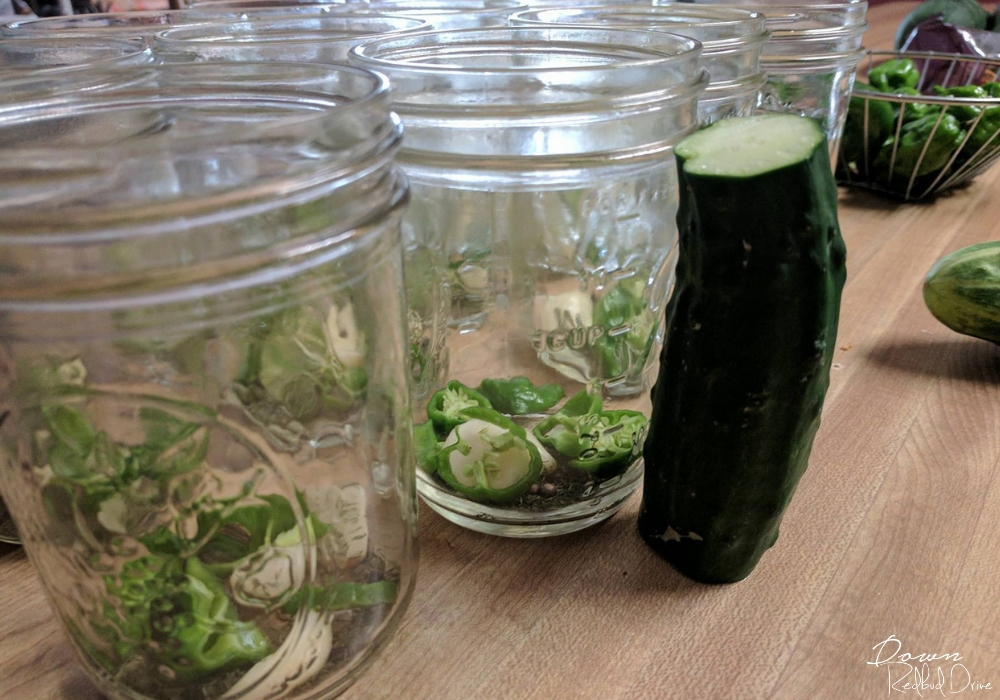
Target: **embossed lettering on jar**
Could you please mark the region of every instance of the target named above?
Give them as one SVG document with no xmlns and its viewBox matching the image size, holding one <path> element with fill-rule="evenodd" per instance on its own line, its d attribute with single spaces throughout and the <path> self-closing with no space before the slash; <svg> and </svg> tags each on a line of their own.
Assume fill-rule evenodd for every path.
<svg viewBox="0 0 1000 700">
<path fill-rule="evenodd" d="M 554 27 L 464 30 L 368 41 L 352 50 L 353 62 L 388 74 L 407 134 L 399 160 L 412 185 L 412 201 L 402 223 L 407 241 L 428 253 L 422 270 L 408 257 L 408 271 L 446 290 L 450 303 L 443 384 L 431 395 L 415 429 L 419 492 L 434 510 L 462 526 L 502 536 L 539 537 L 577 530 L 611 516 L 638 485 L 650 382 L 660 336 L 659 319 L 672 279 L 677 187 L 672 145 L 697 125 L 696 97 L 709 81 L 699 63 L 699 43 L 673 35 L 588 28 Z"/>
</svg>

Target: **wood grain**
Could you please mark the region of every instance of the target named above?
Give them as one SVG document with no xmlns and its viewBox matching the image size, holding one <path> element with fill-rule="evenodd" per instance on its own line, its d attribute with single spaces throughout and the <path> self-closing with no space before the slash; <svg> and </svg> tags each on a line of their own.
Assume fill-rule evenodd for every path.
<svg viewBox="0 0 1000 700">
<path fill-rule="evenodd" d="M 809 699 L 862 700 L 887 695 L 887 669 L 869 666 L 876 644 L 895 634 L 909 653 L 959 653 L 974 680 L 992 683 L 993 691 L 966 690 L 964 697 L 1000 697 L 1000 399 L 1000 348 L 949 332 L 928 314 L 919 295 L 922 277 L 938 257 L 961 246 L 1000 237 L 1000 169 L 994 168 L 971 185 L 929 205 L 901 205 L 861 193 L 841 191 L 841 224 L 849 248 L 848 276 L 831 388 L 810 467 L 785 518 L 780 541 L 746 582 L 724 587 L 701 586 L 684 579 L 647 549 L 636 533 L 637 497 L 608 522 L 582 533 L 541 541 L 507 541 L 465 531 L 421 509 L 421 572 L 416 594 L 397 634 L 370 670 L 343 696 L 347 700 L 519 700 L 538 698 L 594 700 Z M 91 700 L 99 697 L 78 670 L 25 558 L 18 550 L 0 550 L 0 700 Z M 898 20 L 912 5 L 892 3 L 871 8 L 869 46 L 888 45 Z"/>
</svg>

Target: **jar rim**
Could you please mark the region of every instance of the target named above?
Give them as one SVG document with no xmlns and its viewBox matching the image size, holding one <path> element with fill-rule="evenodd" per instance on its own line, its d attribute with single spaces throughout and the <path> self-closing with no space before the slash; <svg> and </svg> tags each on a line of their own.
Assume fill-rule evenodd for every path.
<svg viewBox="0 0 1000 700">
<path fill-rule="evenodd" d="M 100 187 L 130 168 L 140 173 L 146 164 L 175 157 L 198 163 L 233 154 L 232 150 L 275 141 L 278 145 L 266 172 L 236 172 L 194 192 L 178 193 L 179 184 L 119 202 L 112 200 L 100 206 L 79 204 L 102 221 L 113 221 L 118 209 L 150 207 L 151 215 L 167 206 L 174 215 L 195 215 L 219 201 L 261 198 L 263 189 L 276 188 L 292 193 L 311 184 L 310 168 L 324 167 L 333 173 L 369 159 L 399 138 L 399 121 L 392 116 L 387 77 L 352 66 L 272 62 L 195 63 L 130 69 L 131 83 L 122 89 L 50 97 L 0 104 L 0 169 L 29 176 L 24 185 L 8 187 L 0 201 L 0 220 L 25 222 L 21 230 L 0 226 L 0 242 L 16 240 L 22 245 L 31 240 L 29 222 L 45 219 L 45 212 L 33 212 L 30 200 L 43 197 L 50 187 L 52 196 L 74 182 Z M 46 245 L 56 238 L 49 231 L 35 241 Z M 98 75 L 119 75 L 123 72 L 106 70 Z M 138 79 L 143 73 L 151 79 L 147 83 Z M 103 228 L 93 235 L 111 235 Z M 55 127 L 56 141 L 47 129 Z M 73 235 L 85 229 L 82 222 Z"/>
<path fill-rule="evenodd" d="M 0 44 L 0 53 L 5 55 L 20 52 L 31 56 L 31 63 L 23 67 L 12 67 L 5 61 L 0 61 L 0 77 L 3 81 L 5 89 L 10 87 L 10 80 L 40 78 L 59 74 L 64 71 L 81 68 L 98 71 L 125 65 L 137 65 L 152 62 L 153 58 L 147 41 L 140 37 L 108 36 L 104 37 L 82 36 L 32 36 L 4 37 Z M 78 52 L 84 54 L 94 54 L 94 58 L 77 59 L 67 63 L 45 64 L 47 51 L 56 56 L 69 52 Z"/>
<path fill-rule="evenodd" d="M 150 78 L 150 83 L 134 83 L 128 89 L 53 98 L 20 101 L 0 106 L 0 130 L 34 121 L 103 112 L 113 112 L 148 107 L 190 105 L 194 107 L 209 106 L 213 95 L 220 101 L 230 99 L 237 108 L 253 111 L 256 102 L 308 107 L 310 111 L 273 119 L 267 119 L 239 131 L 210 131 L 211 140 L 218 145 L 220 137 L 227 136 L 234 142 L 244 142 L 250 138 L 248 131 L 262 131 L 295 123 L 329 120 L 332 115 L 340 116 L 389 99 L 390 85 L 385 75 L 353 66 L 268 61 L 264 62 L 209 62 L 142 66 L 135 76 L 144 75 Z M 303 72 L 317 79 L 349 76 L 360 83 L 355 94 L 327 94 L 314 89 L 305 90 L 295 85 L 281 85 L 274 80 L 286 72 L 291 77 L 294 71 Z M 174 144 L 201 143 L 205 138 L 205 132 L 197 131 L 172 137 Z M 143 150 L 145 141 L 122 144 L 100 144 L 110 150 Z M 9 160 L 11 152 L 21 152 L 21 147 L 6 147 L 0 141 L 0 160 Z M 61 147 L 44 145 L 30 149 L 38 152 L 67 150 Z M 106 75 L 116 75 L 120 69 L 107 68 L 100 71 Z M 192 79 L 193 83 L 181 84 L 180 75 Z M 95 147 L 88 143 L 84 148 L 89 151 Z"/>
<path fill-rule="evenodd" d="M 271 15 L 225 21 L 209 21 L 174 27 L 155 34 L 154 44 L 165 50 L 196 46 L 222 46 L 235 43 L 246 46 L 283 44 L 298 45 L 327 42 L 354 41 L 358 42 L 378 36 L 395 36 L 415 33 L 430 27 L 426 20 L 400 15 L 378 14 L 331 14 Z"/>
<path fill-rule="evenodd" d="M 487 0 L 371 0 L 366 4 L 374 10 L 398 14 L 441 15 L 501 15 L 527 6 L 518 0 L 511 0 L 501 3 L 492 3 Z"/>
<path fill-rule="evenodd" d="M 145 67 L 157 84 L 0 105 L 0 169 L 8 186 L 0 199 L 0 257 L 9 268 L 0 285 L 27 293 L 43 279 L 89 279 L 88 285 L 99 284 L 104 276 L 143 274 L 204 263 L 211 267 L 239 256 L 255 259 L 277 245 L 300 246 L 316 235 L 308 221 L 291 218 L 280 231 L 261 223 L 287 209 L 323 203 L 318 215 L 328 220 L 322 233 L 326 240 L 346 233 L 371 216 L 371 208 L 401 196 L 386 175 L 401 138 L 401 124 L 391 110 L 388 79 L 382 75 L 354 67 L 303 63 L 208 62 Z M 142 252 L 152 245 L 160 253 L 150 256 Z M 201 83 L 192 84 L 190 76 L 201 76 Z"/>
<path fill-rule="evenodd" d="M 789 44 L 803 42 L 818 42 L 842 40 L 848 38 L 860 38 L 867 30 L 869 26 L 866 22 L 859 25 L 852 25 L 848 27 L 836 28 L 813 28 L 778 30 L 772 29 L 769 41 L 773 43 Z"/>
<path fill-rule="evenodd" d="M 623 30 L 588 27 L 553 26 L 549 27 L 500 27 L 425 31 L 402 37 L 382 37 L 369 40 L 354 47 L 350 53 L 351 59 L 358 64 L 392 76 L 398 74 L 452 74 L 490 76 L 518 76 L 533 71 L 543 71 L 547 74 L 568 76 L 588 72 L 605 73 L 623 68 L 660 67 L 688 62 L 696 65 L 703 44 L 695 40 L 677 35 L 639 30 Z M 524 56 L 530 46 L 546 46 L 550 54 L 561 42 L 581 57 L 589 53 L 615 57 L 616 61 L 600 64 L 579 60 L 573 64 L 506 66 L 487 67 L 480 65 L 470 67 L 444 63 L 418 62 L 417 58 L 433 56 L 434 49 L 449 48 L 451 58 L 460 55 L 453 51 L 457 48 L 472 50 L 486 46 L 496 47 L 506 51 L 512 56 Z"/>
<path fill-rule="evenodd" d="M 732 6 L 692 5 L 659 5 L 639 6 L 623 4 L 591 5 L 581 0 L 582 6 L 552 7 L 543 7 L 518 11 L 510 17 L 512 23 L 522 22 L 526 25 L 542 25 L 565 24 L 573 26 L 590 26 L 664 30 L 665 26 L 692 27 L 749 27 L 754 35 L 763 32 L 766 18 L 762 12 Z M 662 21 L 664 26 L 655 24 L 651 27 L 634 24 L 615 25 L 612 20 L 634 17 L 641 18 L 650 18 L 650 22 Z"/>
</svg>

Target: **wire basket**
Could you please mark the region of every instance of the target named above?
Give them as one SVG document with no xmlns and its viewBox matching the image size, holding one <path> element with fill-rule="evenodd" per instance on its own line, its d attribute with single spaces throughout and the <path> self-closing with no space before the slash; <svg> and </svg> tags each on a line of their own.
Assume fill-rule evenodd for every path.
<svg viewBox="0 0 1000 700">
<path fill-rule="evenodd" d="M 1000 155 L 1000 98 L 977 98 L 880 92 L 859 82 L 855 85 L 840 147 L 836 174 L 839 184 L 872 190 L 908 201 L 925 199 L 969 181 L 992 165 Z M 921 76 L 915 91 L 920 93 L 934 85 L 949 87 L 982 84 L 995 81 L 1000 73 L 1000 57 L 982 57 L 925 52 L 869 51 L 859 66 L 858 79 L 866 79 L 870 70 L 890 59 L 907 58 L 913 61 Z M 922 140 L 904 132 L 904 125 L 910 122 L 912 112 L 924 105 L 938 106 L 935 118 L 925 120 Z M 965 135 L 955 135 L 951 120 L 945 121 L 945 115 L 969 111 L 964 108 L 978 108 L 977 116 L 960 124 Z M 888 114 L 886 106 L 892 109 L 891 123 L 882 117 Z M 941 147 L 944 141 L 951 144 L 946 150 Z"/>
</svg>

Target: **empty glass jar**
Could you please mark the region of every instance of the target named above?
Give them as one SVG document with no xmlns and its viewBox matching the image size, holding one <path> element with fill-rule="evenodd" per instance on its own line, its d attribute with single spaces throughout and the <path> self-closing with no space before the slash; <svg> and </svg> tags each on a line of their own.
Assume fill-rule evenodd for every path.
<svg viewBox="0 0 1000 700">
<path fill-rule="evenodd" d="M 20 34 L 0 40 L 0 79 L 4 88 L 0 91 L 0 103 L 39 97 L 104 90 L 133 84 L 142 80 L 142 71 L 132 75 L 128 71 L 106 72 L 108 68 L 140 67 L 154 63 L 154 56 L 142 38 L 27 35 Z"/>
<path fill-rule="evenodd" d="M 259 65 L 205 64 L 140 69 L 152 79 L 134 89 L 0 107 L 0 175 L 8 184 L 0 195 L 0 414 L 0 486 L 52 604 L 89 676 L 110 699 L 318 698 L 338 693 L 360 672 L 395 629 L 412 591 L 416 564 L 416 514 L 399 219 L 407 195 L 404 180 L 392 161 L 401 136 L 384 77 L 349 67 L 296 66 L 285 84 L 257 78 Z"/>
<path fill-rule="evenodd" d="M 760 110 L 793 113 L 811 117 L 820 122 L 826 133 L 830 149 L 831 163 L 835 164 L 857 66 L 863 56 L 862 37 L 868 26 L 865 20 L 868 3 L 861 1 L 797 0 L 695 0 L 710 5 L 730 4 L 762 13 L 766 16 L 770 37 L 763 50 L 760 64 L 768 77 L 763 93 Z"/>
<path fill-rule="evenodd" d="M 518 0 L 372 0 L 362 4 L 380 12 L 417 17 L 426 20 L 434 30 L 507 26 L 510 13 L 526 6 Z"/>
<path fill-rule="evenodd" d="M 419 491 L 431 508 L 458 524 L 492 534 L 533 537 L 577 530 L 611 516 L 638 485 L 649 392 L 658 353 L 661 311 L 671 284 L 676 239 L 675 216 L 678 194 L 672 146 L 697 126 L 696 99 L 707 83 L 697 42 L 675 35 L 584 28 L 550 27 L 447 31 L 366 42 L 352 50 L 352 61 L 389 75 L 406 134 L 399 160 L 411 182 L 412 200 L 403 222 L 406 243 L 426 256 L 408 258 L 407 274 L 417 295 L 445 288 L 449 305 L 445 383 L 427 400 L 425 420 L 416 429 Z"/>
<path fill-rule="evenodd" d="M 342 14 L 336 12 L 325 15 L 261 16 L 247 20 L 227 22 L 213 22 L 169 29 L 154 35 L 154 52 L 166 61 L 265 61 L 270 60 L 327 63 L 344 63 L 350 49 L 359 42 L 379 36 L 412 33 L 427 27 L 427 21 L 411 17 L 383 16 L 375 14 Z"/>
<path fill-rule="evenodd" d="M 687 4 L 653 5 L 593 5 L 581 2 L 581 8 L 566 4 L 560 7 L 521 11 L 511 16 L 511 26 L 566 25 L 600 27 L 612 29 L 637 29 L 677 34 L 695 39 L 703 44 L 702 62 L 710 76 L 710 84 L 698 98 L 700 122 L 710 123 L 720 118 L 752 114 L 759 102 L 765 76 L 760 67 L 761 51 L 767 38 L 764 15 L 731 7 L 697 7 Z"/>
</svg>

